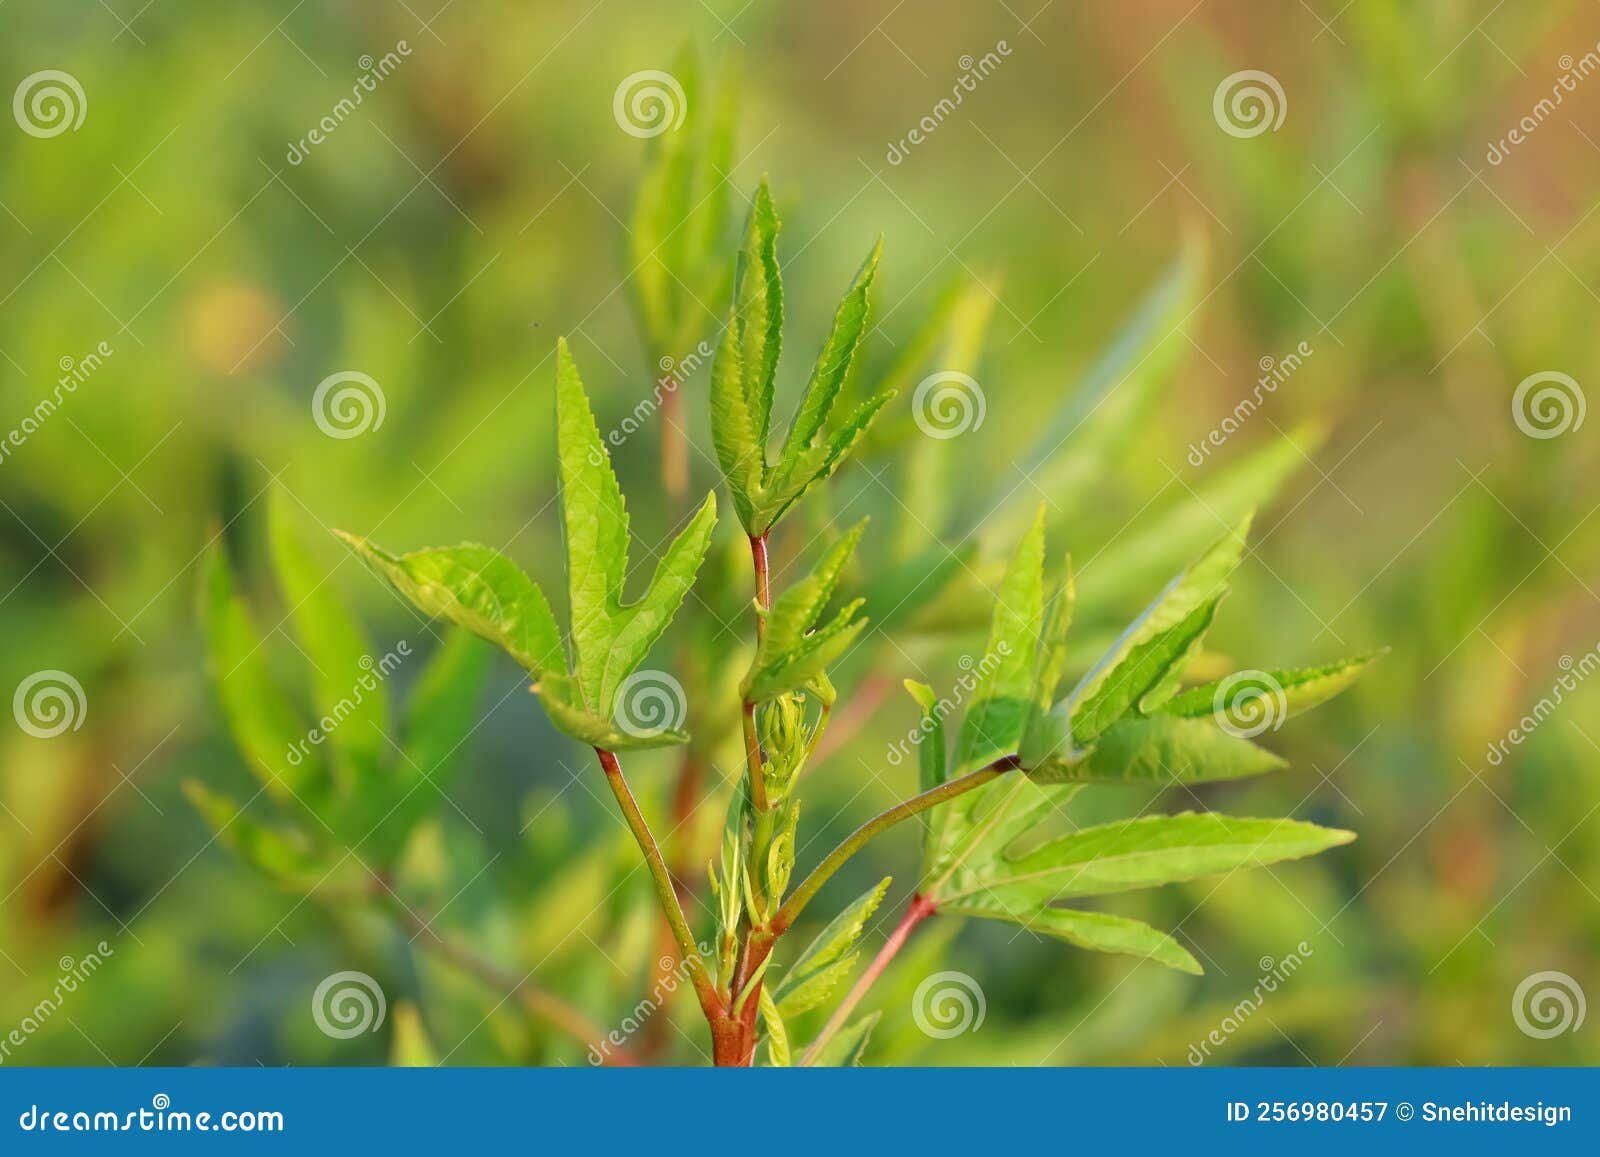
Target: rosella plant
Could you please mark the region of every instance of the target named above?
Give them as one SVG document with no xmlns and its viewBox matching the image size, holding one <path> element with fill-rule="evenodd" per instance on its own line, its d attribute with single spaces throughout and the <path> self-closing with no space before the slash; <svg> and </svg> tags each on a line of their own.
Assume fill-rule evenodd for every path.
<svg viewBox="0 0 1600 1157">
<path fill-rule="evenodd" d="M 1257 460 L 1210 497 L 1236 521 L 1211 543 L 1193 504 L 1111 569 L 1138 578 L 1174 543 L 1197 543 L 1195 557 L 1099 655 L 1082 662 L 1069 642 L 1077 595 L 1071 559 L 1048 550 L 1044 507 L 1027 520 L 1002 570 L 912 558 L 925 592 L 885 577 L 886 611 L 970 620 L 956 570 L 994 580 L 987 647 L 961 715 L 928 683 L 904 681 L 920 714 L 917 791 L 867 821 L 806 871 L 800 872 L 801 788 L 825 770 L 840 684 L 853 657 L 872 654 L 866 599 L 850 594 L 856 557 L 870 540 L 867 523 L 820 533 L 806 574 L 774 591 L 773 533 L 857 453 L 905 445 L 894 407 L 893 384 L 836 413 L 860 367 L 881 243 L 873 245 L 843 298 L 782 438 L 772 431 L 784 321 L 778 216 L 765 181 L 756 189 L 729 282 L 705 256 L 720 242 L 712 219 L 672 259 L 700 285 L 731 284 L 731 303 L 716 339 L 708 397 L 715 462 L 748 553 L 748 649 L 730 648 L 698 605 L 719 516 L 715 492 L 686 517 L 633 602 L 626 593 L 631 531 L 622 493 L 571 349 L 558 343 L 554 387 L 568 618 L 563 626 L 538 584 L 505 554 L 474 544 L 394 553 L 352 533 L 342 540 L 424 615 L 445 620 L 505 651 L 525 672 L 553 727 L 591 749 L 647 868 L 672 946 L 706 1020 L 716 1065 L 859 1063 L 878 1014 L 856 1017 L 856 1009 L 918 924 L 936 914 L 1010 922 L 1082 949 L 1133 956 L 1193 974 L 1202 970 L 1182 943 L 1149 924 L 1073 902 L 1313 855 L 1354 836 L 1301 821 L 1185 811 L 1060 830 L 1075 796 L 1103 785 L 1183 786 L 1262 775 L 1284 766 L 1237 716 L 1270 712 L 1273 726 L 1349 687 L 1372 655 L 1318 668 L 1194 679 L 1205 637 L 1245 551 L 1250 491 L 1269 492 L 1283 466 Z M 395 731 L 381 687 L 358 707 L 368 727 L 345 721 L 314 759 L 293 767 L 281 755 L 294 715 L 270 681 L 226 559 L 215 551 L 203 600 L 213 656 L 233 729 L 280 806 L 328 817 L 318 824 L 260 825 L 215 792 L 194 785 L 193 796 L 232 847 L 269 875 L 309 892 L 332 885 L 378 893 L 405 923 L 418 921 L 391 890 L 391 871 L 416 826 L 418 775 L 438 785 L 466 734 L 482 668 L 480 649 L 458 632 L 436 653 L 415 692 L 397 754 L 375 737 Z M 710 866 L 707 904 L 686 905 L 697 885 L 669 861 L 622 768 L 622 756 L 641 749 L 678 746 L 686 752 L 680 795 L 698 782 L 686 774 L 704 753 L 674 721 L 644 728 L 628 715 L 627 688 L 679 617 L 693 713 L 728 720 L 742 740 L 742 761 Z M 862 940 L 891 881 L 873 885 L 802 945 L 790 934 L 841 866 L 881 833 L 915 818 L 923 827 L 922 861 L 912 902 L 877 956 L 862 969 Z M 368 648 L 308 566 L 282 505 L 274 511 L 274 557 L 323 703 L 336 699 Z M 727 159 L 726 125 L 696 150 L 668 150 L 641 199 L 637 228 L 661 236 L 707 182 L 707 157 Z M 682 277 L 647 276 L 638 293 L 652 347 L 698 335 Z M 583 1041 L 598 1039 L 592 1022 L 562 999 L 510 977 L 531 1012 Z M 724 703 L 700 702 L 720 689 L 705 673 L 707 654 L 746 664 Z M 956 296 L 937 319 L 971 353 L 974 310 Z M 1140 324 L 1150 329 L 1184 305 L 1172 283 L 1157 294 Z M 445 954 L 492 983 L 502 974 L 463 945 Z M 803 1042 L 791 1032 L 826 1008 L 826 1022 Z M 669 493 L 683 455 L 664 455 Z M 1111 407 L 1101 424 L 1131 421 Z"/>
</svg>

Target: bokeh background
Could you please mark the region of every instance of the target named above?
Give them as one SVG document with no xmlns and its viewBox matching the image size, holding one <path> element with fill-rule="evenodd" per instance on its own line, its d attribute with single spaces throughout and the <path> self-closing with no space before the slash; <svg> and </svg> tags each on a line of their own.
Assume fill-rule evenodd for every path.
<svg viewBox="0 0 1600 1157">
<path fill-rule="evenodd" d="M 3 1059 L 5 1064 L 380 1063 L 407 1048 L 455 1063 L 585 1063 L 584 1050 L 351 900 L 281 890 L 227 853 L 181 790 L 189 778 L 246 801 L 255 791 L 208 681 L 194 608 L 203 550 L 222 535 L 286 685 L 305 676 L 266 558 L 265 495 L 280 486 L 311 531 L 314 551 L 380 648 L 435 636 L 319 527 L 349 527 L 401 548 L 473 538 L 506 549 L 553 592 L 562 589 L 552 434 L 554 339 L 568 334 L 606 429 L 647 396 L 658 371 L 630 304 L 629 214 L 653 149 L 613 115 L 617 85 L 696 46 L 708 70 L 741 73 L 734 210 L 769 172 L 782 212 L 789 327 L 785 382 L 803 375 L 840 291 L 877 233 L 886 245 L 864 386 L 902 353 L 947 291 L 988 316 L 971 369 L 986 402 L 982 425 L 931 450 L 880 445 L 826 502 L 872 512 L 883 549 L 941 537 L 975 551 L 973 573 L 1002 555 L 1017 513 L 1042 500 L 1107 628 L 1145 602 L 1164 575 L 1096 585 L 1096 563 L 1127 543 L 1159 557 L 1161 519 L 1239 463 L 1280 446 L 1283 478 L 1210 646 L 1246 667 L 1309 664 L 1387 644 L 1393 650 L 1352 692 L 1268 738 L 1294 769 L 1202 797 L 1237 814 L 1294 815 L 1357 830 L 1359 841 L 1312 861 L 1119 899 L 1111 908 L 1174 929 L 1208 969 L 1197 979 L 1000 928 L 928 923 L 868 1003 L 887 1014 L 868 1060 L 888 1064 L 1183 1064 L 1271 966 L 1305 942 L 1304 965 L 1215 1048 L 1208 1063 L 1580 1064 L 1600 1058 L 1600 1017 L 1542 1039 L 1518 1028 L 1513 993 L 1542 970 L 1600 994 L 1600 689 L 1581 680 L 1600 638 L 1600 424 L 1579 420 L 1600 347 L 1600 86 L 1596 5 L 1445 0 L 1193 0 L 936 2 L 287 0 L 187 6 L 164 0 L 11 0 L 0 8 L 0 89 L 61 69 L 82 87 L 83 123 L 51 137 L 0 117 L 0 426 L 16 432 L 65 375 L 83 377 L 0 461 L 0 688 L 8 697 L 37 671 L 68 672 L 84 690 L 76 726 L 50 738 L 0 727 L 0 1036 L 26 1020 L 67 968 L 107 945 L 103 965 Z M 463 763 L 410 850 L 400 887 L 454 939 L 559 993 L 602 1027 L 621 1025 L 647 987 L 659 940 L 642 871 L 585 754 L 550 729 L 510 663 L 493 667 Z M 859 650 L 840 685 L 854 732 L 808 780 L 804 864 L 868 814 L 914 791 L 915 772 L 883 758 L 916 717 L 901 677 L 949 686 L 987 606 L 956 586 L 945 624 L 909 624 Z M 1185 248 L 1204 254 L 1172 373 L 1105 438 L 1066 440 L 1050 474 L 998 510 L 1023 451 L 1092 384 L 1091 366 Z M 318 1031 L 309 1004 L 320 980 L 346 968 L 377 977 L 392 1011 L 382 1029 L 345 1041 Z M 975 1032 L 933 1040 L 908 1015 L 916 985 L 942 967 L 979 979 L 987 1013 Z M 656 544 L 673 526 L 658 480 L 658 429 L 648 424 L 614 454 L 641 542 Z M 381 385 L 385 420 L 356 438 L 328 438 L 312 417 L 317 383 L 356 370 Z M 914 886 L 916 834 L 885 838 L 824 896 L 836 906 L 883 873 L 897 879 L 868 936 L 874 948 Z M 1252 135 L 1225 131 L 1213 94 L 1241 69 L 1271 74 L 1282 124 Z M 706 1049 L 696 1011 L 681 999 L 641 1032 L 658 1059 L 695 1064 Z M 1513 395 L 1530 374 L 1568 374 L 1556 436 L 1529 436 Z M 401 41 L 408 50 L 347 119 L 295 164 L 290 149 Z M 1312 351 L 1220 447 L 1190 454 L 1301 343 Z M 889 153 L 986 52 L 1001 60 L 897 162 Z M 666 822 L 675 760 L 655 753 L 631 765 L 648 810 Z M 1487 753 L 1566 676 L 1576 684 L 1502 760 Z M 711 751 L 702 814 L 716 827 L 732 759 Z M 707 448 L 703 369 L 684 389 L 690 429 Z M 715 681 L 745 661 L 735 623 Z M 709 459 L 694 454 L 695 489 L 714 484 Z M 798 525 L 778 568 L 807 544 Z M 1108 815 L 1145 806 L 1111 795 Z"/>
</svg>

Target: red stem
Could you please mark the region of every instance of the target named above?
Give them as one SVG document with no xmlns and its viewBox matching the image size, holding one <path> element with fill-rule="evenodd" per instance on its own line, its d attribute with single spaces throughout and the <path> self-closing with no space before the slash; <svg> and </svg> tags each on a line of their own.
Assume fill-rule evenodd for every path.
<svg viewBox="0 0 1600 1157">
<path fill-rule="evenodd" d="M 802 1058 L 801 1066 L 810 1065 L 818 1052 L 842 1027 L 853 1011 L 904 945 L 917 925 L 937 911 L 936 903 L 917 893 L 912 899 L 900 921 L 871 963 L 836 1010 L 819 1035 Z"/>
</svg>

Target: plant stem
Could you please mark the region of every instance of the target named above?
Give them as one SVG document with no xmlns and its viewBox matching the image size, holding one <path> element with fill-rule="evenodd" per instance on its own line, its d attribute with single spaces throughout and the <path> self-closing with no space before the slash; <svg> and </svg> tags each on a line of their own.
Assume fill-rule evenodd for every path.
<svg viewBox="0 0 1600 1157">
<path fill-rule="evenodd" d="M 881 813 L 860 826 L 825 858 L 790 895 L 769 924 L 771 931 L 780 935 L 790 927 L 816 893 L 843 864 L 873 838 L 906 819 L 984 785 L 1019 765 L 1016 755 L 1008 755 L 983 768 L 933 788 Z"/>
<path fill-rule="evenodd" d="M 755 577 L 757 602 L 764 612 L 771 609 L 770 574 L 767 535 L 763 534 L 759 536 L 751 536 L 750 541 Z M 757 639 L 759 643 L 764 631 L 764 616 L 757 616 Z"/>
<path fill-rule="evenodd" d="M 510 971 L 477 955 L 464 945 L 443 936 L 396 897 L 392 897 L 391 905 L 401 923 L 416 937 L 427 937 L 426 942 L 441 959 L 507 995 L 515 996 L 529 1013 L 547 1022 L 586 1046 L 607 1065 L 633 1066 L 639 1063 L 625 1047 L 608 1042 L 605 1033 L 574 1008 L 527 979 L 519 979 Z"/>
<path fill-rule="evenodd" d="M 608 783 L 643 854 L 654 883 L 663 912 L 677 941 L 681 956 L 708 1019 L 721 1013 L 721 1003 L 716 994 L 682 910 L 672 879 L 655 839 L 624 777 L 615 753 L 597 746 L 596 750 Z"/>
<path fill-rule="evenodd" d="M 661 467 L 664 486 L 671 510 L 675 518 L 683 507 L 689 484 L 688 438 L 683 428 L 683 407 L 681 397 L 677 388 L 665 390 L 661 402 Z"/>
<path fill-rule="evenodd" d="M 800 1061 L 800 1067 L 810 1066 L 823 1048 L 843 1026 L 853 1011 L 904 945 L 915 927 L 938 910 L 935 903 L 917 893 L 912 899 L 904 915 L 874 959 L 835 1011 L 818 1036 L 808 1048 Z"/>
</svg>

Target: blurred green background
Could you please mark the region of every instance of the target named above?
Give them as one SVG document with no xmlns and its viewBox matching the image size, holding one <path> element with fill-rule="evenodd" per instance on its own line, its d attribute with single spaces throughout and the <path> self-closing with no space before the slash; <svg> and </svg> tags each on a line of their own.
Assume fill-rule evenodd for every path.
<svg viewBox="0 0 1600 1157">
<path fill-rule="evenodd" d="M 1121 899 L 1114 909 L 1172 928 L 1208 969 L 1196 979 L 996 927 L 927 924 L 868 1004 L 887 1013 L 868 1060 L 884 1064 L 1181 1064 L 1276 962 L 1306 942 L 1305 964 L 1211 1054 L 1215 1063 L 1592 1063 L 1600 1058 L 1598 1018 L 1545 1039 L 1519 1030 L 1512 995 L 1526 976 L 1553 969 L 1600 995 L 1600 691 L 1580 679 L 1600 637 L 1600 455 L 1595 422 L 1524 434 L 1512 398 L 1530 374 L 1569 374 L 1573 406 L 1593 379 L 1600 280 L 1600 83 L 1583 62 L 1600 41 L 1595 5 L 1383 0 L 894 3 L 362 0 L 181 5 L 165 0 L 11 0 L 0 9 L 0 78 L 7 93 L 44 69 L 66 71 L 82 89 L 83 123 L 54 136 L 24 132 L 25 105 L 0 124 L 0 428 L 0 691 L 59 670 L 83 687 L 79 725 L 51 738 L 0 727 L 0 1040 L 103 940 L 105 964 L 4 1058 L 4 1064 L 379 1063 L 395 1053 L 394 1027 L 418 1024 L 447 1063 L 585 1063 L 584 1051 L 363 908 L 277 889 L 221 848 L 180 788 L 193 778 L 247 801 L 255 790 L 206 675 L 194 607 L 202 551 L 221 533 L 286 683 L 304 676 L 265 557 L 267 491 L 283 487 L 339 591 L 384 651 L 404 637 L 426 654 L 435 636 L 317 526 L 351 528 L 399 549 L 471 538 L 505 549 L 553 592 L 562 588 L 552 423 L 555 337 L 569 336 L 605 431 L 650 394 L 657 360 L 630 309 L 630 208 L 654 149 L 613 115 L 624 77 L 673 65 L 684 43 L 742 75 L 733 210 L 768 172 L 783 214 L 790 384 L 808 367 L 840 291 L 877 233 L 886 237 L 866 379 L 905 353 L 949 285 L 989 326 L 970 368 L 986 402 L 983 424 L 954 439 L 879 445 L 812 514 L 871 512 L 882 558 L 943 539 L 983 574 L 1039 500 L 1108 628 L 1159 587 L 1163 515 L 1274 445 L 1292 470 L 1269 507 L 1210 645 L 1241 666 L 1306 665 L 1388 644 L 1394 651 L 1346 696 L 1269 738 L 1294 769 L 1169 803 L 1331 822 L 1361 838 L 1314 861 Z M 590 756 L 551 731 L 510 662 L 495 663 L 462 764 L 409 851 L 402 887 L 458 941 L 561 994 L 603 1028 L 621 1025 L 648 985 L 659 939 L 647 886 Z M 869 639 L 839 682 L 854 733 L 807 782 L 804 866 L 863 817 L 915 791 L 915 771 L 884 756 L 917 717 L 901 677 L 948 686 L 981 641 L 982 592 L 953 585 L 944 616 Z M 1072 414 L 1097 357 L 1186 246 L 1207 256 L 1174 334 L 1182 360 L 1127 408 L 1107 407 L 1020 487 L 1015 463 L 1059 414 Z M 349 968 L 378 978 L 392 1011 L 381 1030 L 345 1041 L 317 1031 L 309 1001 L 322 978 Z M 976 1032 L 930 1040 L 908 1015 L 913 990 L 938 967 L 978 977 L 987 1013 Z M 674 525 L 659 483 L 658 425 L 649 422 L 613 454 L 641 542 L 658 544 Z M 826 896 L 834 908 L 884 873 L 897 878 L 868 938 L 879 941 L 913 886 L 916 834 L 904 829 L 874 846 Z M 334 439 L 312 419 L 317 383 L 342 370 L 370 375 L 385 401 L 382 425 Z M 1278 82 L 1281 125 L 1225 132 L 1212 99 L 1226 77 L 1253 68 Z M 706 1046 L 693 1002 L 678 1000 L 647 1032 L 658 1059 L 696 1064 Z M 676 757 L 653 752 L 630 767 L 650 814 L 667 817 Z M 289 153 L 391 51 L 393 68 L 295 164 Z M 1566 676 L 1577 687 L 1501 760 L 1487 753 Z M 702 819 L 715 829 L 735 758 L 712 749 Z M 1249 396 L 1263 403 L 1209 454 L 1192 450 Z M 707 449 L 703 368 L 684 388 L 690 428 Z M 1308 349 L 1291 376 L 1262 394 L 1265 361 Z M 727 631 L 724 684 L 745 662 L 738 621 Z M 777 545 L 779 573 L 807 543 L 804 525 Z M 716 705 L 690 701 L 690 724 L 716 733 Z M 890 148 L 930 115 L 936 127 L 894 160 Z M 959 107 L 934 109 L 991 52 Z M 1491 164 L 1490 149 L 1527 117 L 1534 127 Z M 693 454 L 694 490 L 714 485 L 710 459 Z M 43 397 L 61 404 L 23 430 Z"/>
</svg>

